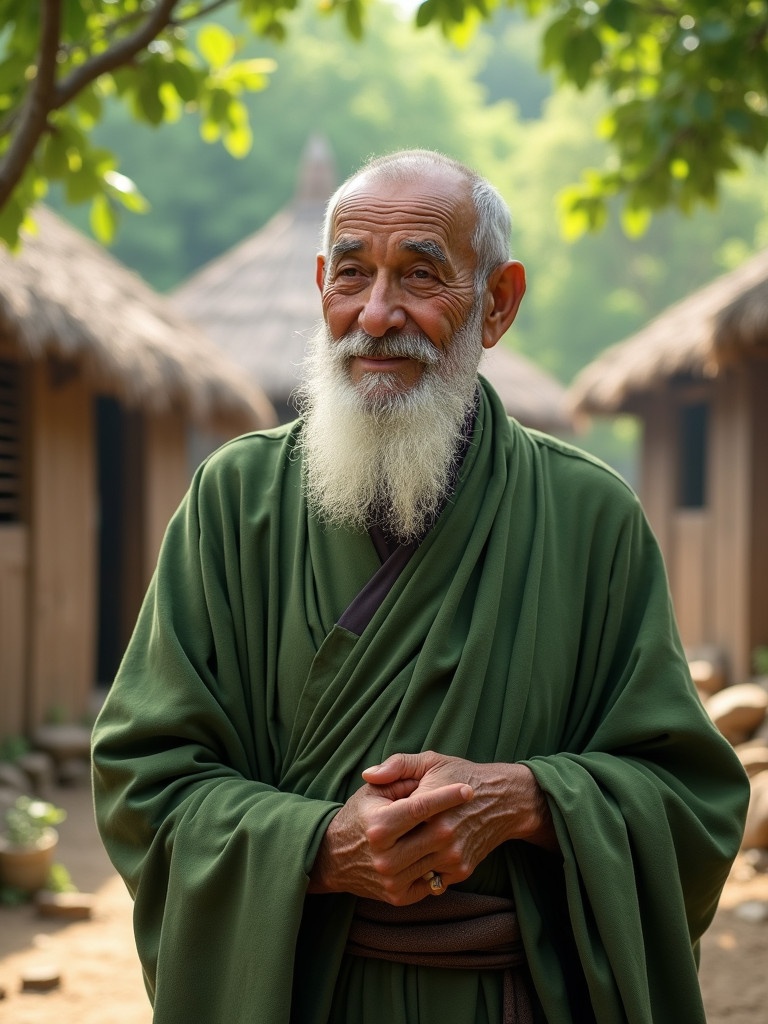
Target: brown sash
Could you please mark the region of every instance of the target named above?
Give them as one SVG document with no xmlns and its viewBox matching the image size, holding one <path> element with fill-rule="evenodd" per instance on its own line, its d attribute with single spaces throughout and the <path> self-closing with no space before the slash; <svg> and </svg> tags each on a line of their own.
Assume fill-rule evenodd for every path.
<svg viewBox="0 0 768 1024">
<path fill-rule="evenodd" d="M 352 954 L 420 966 L 462 969 L 495 969 L 504 971 L 504 1024 L 533 1024 L 533 1007 L 524 968 L 526 962 L 513 901 L 509 899 L 450 890 L 439 897 L 430 897 L 410 906 L 397 908 L 379 901 L 359 899 L 348 937 L 347 952 Z"/>
</svg>

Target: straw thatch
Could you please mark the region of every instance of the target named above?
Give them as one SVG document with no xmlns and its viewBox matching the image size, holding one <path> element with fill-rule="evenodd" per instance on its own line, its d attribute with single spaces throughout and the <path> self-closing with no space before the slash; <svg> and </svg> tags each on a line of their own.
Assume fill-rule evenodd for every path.
<svg viewBox="0 0 768 1024">
<path fill-rule="evenodd" d="M 492 385 L 501 398 L 507 412 L 525 425 L 548 433 L 561 434 L 573 433 L 575 427 L 573 418 L 568 407 L 566 390 L 558 381 L 520 354 L 499 343 L 483 353 L 479 371 Z"/>
<path fill-rule="evenodd" d="M 631 337 L 607 349 L 575 378 L 570 391 L 571 407 L 584 412 L 611 413 L 627 408 L 633 396 L 652 389 L 672 377 L 688 375 L 697 378 L 713 378 L 725 364 L 768 353 L 768 252 L 767 248 L 745 262 L 739 268 L 724 275 L 672 306 Z"/>
<path fill-rule="evenodd" d="M 112 393 L 128 405 L 158 412 L 180 408 L 199 424 L 224 416 L 245 426 L 266 426 L 276 421 L 274 412 L 265 396 L 220 355 L 200 330 L 184 319 L 170 301 L 154 292 L 143 280 L 45 207 L 35 210 L 36 232 L 26 234 L 18 256 L 0 249 L 0 335 L 32 359 L 52 358 L 80 365 L 96 387 Z"/>
<path fill-rule="evenodd" d="M 326 203 L 335 186 L 335 172 L 328 144 L 321 138 L 312 138 L 304 152 L 295 199 L 261 229 L 190 277 L 172 296 L 180 311 L 203 329 L 211 340 L 262 386 L 276 407 L 284 406 L 299 380 L 299 367 L 304 357 L 306 340 L 321 315 L 320 296 L 315 281 L 315 264 Z"/>
<path fill-rule="evenodd" d="M 321 244 L 321 232 L 325 206 L 336 185 L 334 161 L 326 140 L 317 137 L 310 139 L 301 162 L 298 185 L 293 201 L 257 232 L 191 277 L 172 295 L 182 312 L 206 331 L 207 335 L 264 388 L 271 401 L 286 416 L 294 415 L 288 401 L 298 382 L 307 340 L 322 315 L 320 297 L 315 278 L 315 260 Z M 530 426 L 562 434 L 574 430 L 564 387 L 520 355 L 497 345 L 480 368 L 499 393 L 509 414 Z"/>
</svg>

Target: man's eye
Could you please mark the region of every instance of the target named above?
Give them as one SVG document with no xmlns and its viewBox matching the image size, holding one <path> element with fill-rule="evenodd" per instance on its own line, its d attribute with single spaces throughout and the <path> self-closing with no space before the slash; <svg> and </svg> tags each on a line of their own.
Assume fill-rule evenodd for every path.
<svg viewBox="0 0 768 1024">
<path fill-rule="evenodd" d="M 431 280 L 434 278 L 434 274 L 430 271 L 424 268 L 417 268 L 412 271 L 411 276 L 419 280 Z"/>
</svg>

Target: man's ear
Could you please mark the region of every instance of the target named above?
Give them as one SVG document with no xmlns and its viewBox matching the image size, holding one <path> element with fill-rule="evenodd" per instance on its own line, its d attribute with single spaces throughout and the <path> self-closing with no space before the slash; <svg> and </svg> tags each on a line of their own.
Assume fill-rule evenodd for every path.
<svg viewBox="0 0 768 1024">
<path fill-rule="evenodd" d="M 515 319 L 526 288 L 525 271 L 522 262 L 511 260 L 499 266 L 493 271 L 488 280 L 486 295 L 486 313 L 483 323 L 483 348 L 491 349 L 504 334 Z"/>
<path fill-rule="evenodd" d="M 323 296 L 323 286 L 326 280 L 326 257 L 321 253 L 317 253 L 317 261 L 314 272 L 314 279 Z"/>
</svg>

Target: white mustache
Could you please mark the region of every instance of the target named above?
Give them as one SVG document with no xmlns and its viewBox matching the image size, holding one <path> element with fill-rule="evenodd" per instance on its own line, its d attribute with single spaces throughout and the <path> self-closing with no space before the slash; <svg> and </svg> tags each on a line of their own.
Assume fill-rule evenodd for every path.
<svg viewBox="0 0 768 1024">
<path fill-rule="evenodd" d="M 361 330 L 358 330 L 344 336 L 334 343 L 334 352 L 341 358 L 365 357 L 410 358 L 427 365 L 436 365 L 441 357 L 440 353 L 426 336 L 415 334 L 394 335 L 376 338 Z"/>
</svg>

